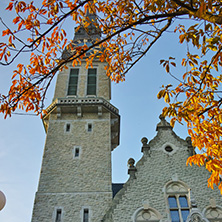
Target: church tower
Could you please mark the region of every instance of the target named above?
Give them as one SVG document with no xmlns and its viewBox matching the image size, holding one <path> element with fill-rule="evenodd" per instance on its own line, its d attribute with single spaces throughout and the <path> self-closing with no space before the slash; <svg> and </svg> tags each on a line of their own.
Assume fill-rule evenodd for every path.
<svg viewBox="0 0 222 222">
<path fill-rule="evenodd" d="M 47 134 L 38 189 L 36 194 L 33 212 L 32 222 L 99 222 L 103 218 L 104 212 L 108 209 L 112 199 L 111 160 L 111 152 L 119 143 L 119 131 L 120 117 L 117 109 L 110 103 L 111 95 L 110 80 L 106 75 L 105 67 L 106 63 L 98 60 L 93 60 L 93 67 L 86 69 L 86 63 L 84 58 L 80 66 L 72 67 L 71 63 L 67 63 L 68 69 L 64 69 L 58 74 L 54 97 L 52 104 L 47 109 L 47 113 L 43 118 L 43 123 Z M 86 30 L 82 27 L 75 30 L 75 35 L 72 45 L 91 45 L 95 39 L 100 38 L 100 34 L 97 28 L 93 24 Z M 63 58 L 69 56 L 70 51 L 66 50 L 63 54 Z M 97 20 L 94 15 L 88 15 L 91 21 Z"/>
</svg>

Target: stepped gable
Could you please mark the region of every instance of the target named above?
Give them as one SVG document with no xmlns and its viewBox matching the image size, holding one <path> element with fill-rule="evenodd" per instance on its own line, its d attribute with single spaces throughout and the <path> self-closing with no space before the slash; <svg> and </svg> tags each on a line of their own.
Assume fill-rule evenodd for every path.
<svg viewBox="0 0 222 222">
<path fill-rule="evenodd" d="M 177 136 L 168 122 L 160 115 L 160 121 L 157 125 L 157 135 L 149 142 L 145 136 L 141 139 L 143 156 L 136 164 L 134 159 L 130 158 L 128 162 L 128 174 L 130 175 L 128 180 L 114 197 L 110 207 L 103 218 L 102 222 L 130 222 L 151 221 L 170 222 L 169 216 L 171 212 L 167 203 L 169 197 L 175 195 L 179 197 L 181 196 L 189 202 L 189 206 L 183 211 L 189 213 L 189 222 L 193 221 L 195 215 L 194 212 L 201 212 L 203 222 L 204 221 L 208 221 L 204 212 L 208 212 L 209 206 L 209 201 L 212 194 L 215 198 L 215 191 L 218 195 L 216 202 L 220 204 L 222 203 L 219 191 L 212 190 L 207 187 L 207 181 L 209 174 L 204 167 L 193 166 L 193 167 L 186 166 L 186 160 L 191 154 L 191 150 L 194 150 L 189 137 L 184 140 Z M 220 213 L 220 207 L 216 210 Z"/>
</svg>

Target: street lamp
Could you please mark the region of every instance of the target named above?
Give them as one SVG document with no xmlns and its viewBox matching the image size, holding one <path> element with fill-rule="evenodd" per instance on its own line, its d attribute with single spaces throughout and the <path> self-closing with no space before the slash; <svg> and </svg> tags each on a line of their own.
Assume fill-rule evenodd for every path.
<svg viewBox="0 0 222 222">
<path fill-rule="evenodd" d="M 0 211 L 3 209 L 6 203 L 6 198 L 3 192 L 0 191 Z"/>
</svg>

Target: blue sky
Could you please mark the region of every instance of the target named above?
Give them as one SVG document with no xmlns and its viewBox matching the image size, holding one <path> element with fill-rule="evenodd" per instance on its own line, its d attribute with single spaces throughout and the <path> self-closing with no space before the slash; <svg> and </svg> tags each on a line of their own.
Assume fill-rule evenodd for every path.
<svg viewBox="0 0 222 222">
<path fill-rule="evenodd" d="M 159 115 L 165 104 L 162 100 L 157 100 L 157 94 L 163 84 L 175 83 L 172 77 L 168 76 L 159 64 L 160 59 L 166 59 L 170 56 L 179 57 L 186 52 L 184 47 L 179 47 L 178 40 L 171 34 L 166 34 L 136 66 L 127 74 L 125 82 L 117 84 L 112 83 L 112 98 L 111 103 L 119 109 L 121 117 L 120 140 L 120 145 L 113 153 L 112 163 L 113 169 L 113 182 L 124 182 L 128 179 L 127 170 L 127 160 L 132 157 L 137 161 L 141 158 L 141 138 L 145 136 L 150 140 L 156 135 L 156 126 L 159 121 Z M 0 213 L 0 222 L 27 222 L 31 220 L 32 211 L 34 200 L 34 196 L 37 189 L 38 182 L 45 140 L 45 134 L 40 117 L 35 117 L 28 115 L 23 116 L 19 115 L 13 115 L 12 117 L 5 120 L 0 115 L 0 190 L 4 192 L 7 199 L 7 203 L 4 209 Z M 18 62 L 18 59 L 11 67 L 0 67 L 0 93 L 7 92 L 10 85 L 10 80 L 12 72 Z M 176 125 L 175 131 L 182 139 L 187 137 L 186 126 Z M 47 96 L 47 106 L 52 100 L 55 83 L 54 79 Z M 3 18 L 6 16 L 4 10 L 7 1 L 0 0 L 0 13 Z M 23 56 L 23 61 L 27 64 L 29 59 Z M 71 39 L 74 33 L 71 29 L 70 33 Z M 175 73 L 179 72 L 179 69 L 175 69 Z M 179 64 L 180 60 L 175 60 Z"/>
</svg>

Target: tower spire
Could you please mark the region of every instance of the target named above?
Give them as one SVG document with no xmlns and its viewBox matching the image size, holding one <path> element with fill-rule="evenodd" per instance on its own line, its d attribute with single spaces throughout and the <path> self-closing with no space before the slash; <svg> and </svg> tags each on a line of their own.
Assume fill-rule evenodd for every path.
<svg viewBox="0 0 222 222">
<path fill-rule="evenodd" d="M 79 40 L 83 40 L 85 39 L 94 41 L 93 40 L 99 39 L 101 38 L 101 34 L 100 30 L 98 26 L 99 26 L 97 22 L 97 18 L 95 14 L 96 13 L 90 13 L 89 10 L 87 10 L 85 20 L 83 20 L 82 24 L 79 26 L 75 28 L 75 33 L 73 41 Z M 87 27 L 86 23 L 90 23 Z"/>
</svg>

